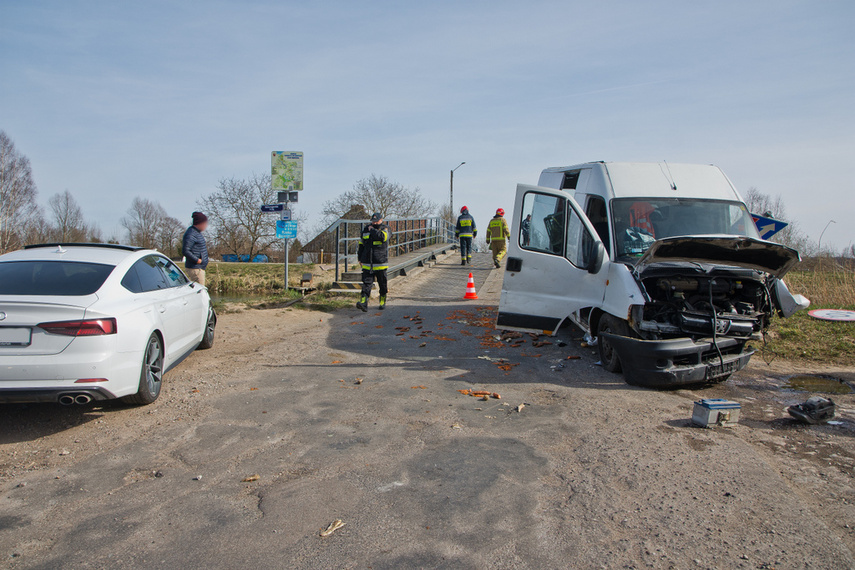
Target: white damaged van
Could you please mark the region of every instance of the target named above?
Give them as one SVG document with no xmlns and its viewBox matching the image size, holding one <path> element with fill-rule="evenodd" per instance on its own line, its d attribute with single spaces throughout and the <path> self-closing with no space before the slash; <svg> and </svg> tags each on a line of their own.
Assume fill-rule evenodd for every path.
<svg viewBox="0 0 855 570">
<path fill-rule="evenodd" d="M 611 372 L 623 372 L 628 383 L 653 387 L 672 387 L 723 381 L 747 364 L 753 352 L 747 341 L 763 337 L 774 311 L 787 317 L 810 304 L 802 295 L 791 295 L 781 278 L 800 260 L 797 250 L 761 239 L 745 203 L 724 173 L 713 165 L 595 162 L 543 170 L 538 186 L 518 185 L 497 324 L 498 328 L 552 334 L 569 320 L 597 339 L 602 365 Z"/>
</svg>

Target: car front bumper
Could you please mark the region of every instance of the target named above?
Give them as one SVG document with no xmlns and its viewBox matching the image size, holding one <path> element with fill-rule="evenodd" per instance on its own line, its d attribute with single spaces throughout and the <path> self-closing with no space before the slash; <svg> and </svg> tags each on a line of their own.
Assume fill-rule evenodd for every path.
<svg viewBox="0 0 855 570">
<path fill-rule="evenodd" d="M 745 367 L 753 354 L 754 350 L 745 348 L 746 340 L 725 337 L 716 340 L 715 345 L 711 338 L 695 341 L 689 338 L 684 338 L 661 340 L 643 340 L 611 334 L 603 334 L 619 356 L 626 381 L 632 384 L 650 387 L 669 388 L 718 381 Z"/>
</svg>

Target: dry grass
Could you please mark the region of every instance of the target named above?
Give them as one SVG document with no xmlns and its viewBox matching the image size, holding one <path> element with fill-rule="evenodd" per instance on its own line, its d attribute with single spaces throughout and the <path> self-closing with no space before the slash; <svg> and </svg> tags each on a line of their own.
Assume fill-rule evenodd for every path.
<svg viewBox="0 0 855 570">
<path fill-rule="evenodd" d="M 282 264 L 272 263 L 240 263 L 212 262 L 208 267 L 206 274 L 207 286 L 212 293 L 220 297 L 241 296 L 276 295 L 284 292 L 284 268 Z M 321 284 L 332 280 L 331 276 L 325 274 L 333 272 L 321 272 L 312 264 L 290 264 L 289 269 L 289 286 L 294 287 L 299 287 L 302 273 L 314 273 L 312 286 L 317 287 Z"/>
<path fill-rule="evenodd" d="M 760 354 L 768 360 L 779 358 L 815 362 L 819 364 L 841 366 L 855 366 L 855 322 L 832 322 L 819 320 L 809 316 L 805 310 L 788 319 L 774 318 L 767 345 L 756 347 L 764 351 Z M 852 271 L 836 269 L 818 271 L 792 271 L 785 280 L 792 292 L 803 294 L 811 300 L 811 309 L 828 308 L 855 310 L 855 275 Z"/>
<path fill-rule="evenodd" d="M 792 271 L 784 278 L 792 292 L 802 294 L 810 299 L 812 308 L 841 308 L 855 304 L 855 272 L 842 270 L 824 270 L 820 271 Z"/>
</svg>

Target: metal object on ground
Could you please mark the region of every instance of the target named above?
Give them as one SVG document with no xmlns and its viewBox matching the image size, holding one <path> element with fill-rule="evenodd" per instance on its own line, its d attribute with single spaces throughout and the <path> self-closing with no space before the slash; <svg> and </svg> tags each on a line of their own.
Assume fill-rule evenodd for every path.
<svg viewBox="0 0 855 570">
<path fill-rule="evenodd" d="M 855 311 L 847 310 L 823 309 L 817 309 L 807 312 L 811 317 L 822 320 L 835 321 L 855 321 Z"/>
<path fill-rule="evenodd" d="M 810 398 L 802 404 L 795 405 L 788 407 L 787 411 L 793 417 L 806 423 L 813 424 L 824 423 L 831 419 L 835 416 L 835 410 L 836 406 L 833 400 L 817 396 Z"/>
<path fill-rule="evenodd" d="M 702 399 L 694 403 L 692 422 L 702 427 L 726 426 L 733 426 L 738 423 L 741 409 L 741 405 L 737 402 L 724 399 Z"/>
</svg>

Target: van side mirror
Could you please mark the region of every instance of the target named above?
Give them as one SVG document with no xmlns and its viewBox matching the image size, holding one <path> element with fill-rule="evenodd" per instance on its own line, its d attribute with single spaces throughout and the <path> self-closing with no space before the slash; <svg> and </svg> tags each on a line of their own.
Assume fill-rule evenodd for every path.
<svg viewBox="0 0 855 570">
<path fill-rule="evenodd" d="M 606 254 L 604 244 L 598 240 L 596 241 L 592 241 L 590 253 L 588 257 L 590 261 L 587 269 L 590 274 L 597 274 L 601 270 Z"/>
</svg>

